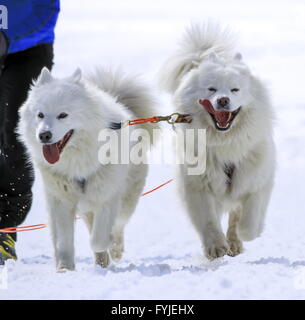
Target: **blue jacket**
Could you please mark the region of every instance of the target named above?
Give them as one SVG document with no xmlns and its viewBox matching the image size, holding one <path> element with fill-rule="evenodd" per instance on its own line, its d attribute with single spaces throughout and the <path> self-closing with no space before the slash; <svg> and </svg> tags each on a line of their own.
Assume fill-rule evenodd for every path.
<svg viewBox="0 0 305 320">
<path fill-rule="evenodd" d="M 1 0 L 1 5 L 7 6 L 8 16 L 8 28 L 2 30 L 6 36 L 9 42 L 8 53 L 12 53 L 24 50 L 40 44 L 51 43 L 54 41 L 54 30 L 60 8 L 59 4 L 59 0 Z"/>
</svg>

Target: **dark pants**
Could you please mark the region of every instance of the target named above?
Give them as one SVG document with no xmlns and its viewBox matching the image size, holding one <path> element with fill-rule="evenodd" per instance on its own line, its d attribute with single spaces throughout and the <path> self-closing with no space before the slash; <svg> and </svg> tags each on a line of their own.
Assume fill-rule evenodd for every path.
<svg viewBox="0 0 305 320">
<path fill-rule="evenodd" d="M 1 65 L 0 86 L 0 228 L 13 227 L 17 226 L 24 221 L 32 203 L 32 193 L 31 189 L 33 184 L 34 178 L 31 164 L 27 162 L 24 147 L 16 138 L 15 130 L 18 120 L 18 109 L 26 99 L 28 91 L 33 79 L 37 78 L 40 73 L 41 69 L 45 66 L 51 69 L 53 62 L 53 44 L 43 44 L 20 52 L 7 55 L 2 61 Z"/>
</svg>

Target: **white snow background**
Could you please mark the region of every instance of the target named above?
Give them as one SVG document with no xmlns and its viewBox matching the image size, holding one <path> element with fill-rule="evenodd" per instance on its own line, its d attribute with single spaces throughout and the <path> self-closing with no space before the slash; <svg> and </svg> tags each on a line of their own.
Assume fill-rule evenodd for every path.
<svg viewBox="0 0 305 320">
<path fill-rule="evenodd" d="M 8 290 L 0 290 L 0 299 L 305 299 L 305 293 L 305 169 L 305 96 L 304 85 L 305 61 L 305 2 L 301 0 L 259 0 L 255 1 L 223 0 L 206 1 L 202 0 L 114 0 L 110 1 L 92 0 L 85 1 L 71 0 L 61 0 L 61 11 L 56 31 L 54 75 L 60 77 L 71 74 L 78 65 L 85 71 L 92 70 L 96 65 L 115 66 L 121 65 L 129 73 L 142 73 L 143 77 L 152 87 L 156 87 L 156 73 L 166 58 L 174 51 L 184 29 L 191 21 L 201 22 L 211 18 L 231 27 L 238 33 L 239 41 L 238 49 L 255 74 L 259 75 L 269 84 L 277 117 L 275 132 L 278 155 L 276 182 L 267 217 L 265 230 L 260 238 L 245 244 L 246 252 L 233 258 L 227 256 L 212 262 L 204 259 L 199 240 L 179 201 L 174 184 L 168 185 L 152 194 L 142 198 L 126 230 L 126 251 L 122 262 L 104 270 L 94 266 L 87 231 L 82 221 L 77 221 L 76 236 L 76 271 L 63 274 L 55 273 L 49 229 L 19 233 L 17 245 L 18 262 L 8 262 Z M 46 223 L 47 217 L 41 182 L 38 175 L 34 188 L 34 205 L 24 225 Z M 173 177 L 171 166 L 152 165 L 145 190 L 148 190 Z M 170 109 L 169 98 L 159 93 L 161 114 L 167 114 Z"/>
</svg>

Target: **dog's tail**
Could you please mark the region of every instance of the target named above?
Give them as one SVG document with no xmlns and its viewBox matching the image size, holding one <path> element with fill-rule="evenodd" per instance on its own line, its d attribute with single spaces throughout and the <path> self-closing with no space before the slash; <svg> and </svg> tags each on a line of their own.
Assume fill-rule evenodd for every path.
<svg viewBox="0 0 305 320">
<path fill-rule="evenodd" d="M 160 86 L 165 90 L 172 93 L 177 89 L 183 76 L 192 69 L 197 67 L 201 62 L 203 60 L 207 58 L 212 52 L 221 57 L 226 57 L 234 53 L 233 52 L 235 41 L 235 35 L 227 28 L 221 28 L 217 23 L 208 22 L 202 25 L 194 24 L 187 28 L 180 44 L 180 47 L 177 53 L 167 60 L 162 69 L 159 75 L 160 81 Z"/>
<path fill-rule="evenodd" d="M 134 114 L 134 118 L 148 118 L 156 115 L 155 110 L 156 101 L 152 94 L 148 86 L 145 86 L 138 76 L 127 76 L 123 71 L 119 69 L 115 71 L 98 68 L 94 73 L 90 75 L 90 80 L 96 84 L 99 88 L 113 96 L 116 97 L 117 101 L 123 105 Z M 141 126 L 146 129 L 152 138 L 153 129 L 157 129 L 159 126 L 155 123 L 148 123 Z"/>
</svg>

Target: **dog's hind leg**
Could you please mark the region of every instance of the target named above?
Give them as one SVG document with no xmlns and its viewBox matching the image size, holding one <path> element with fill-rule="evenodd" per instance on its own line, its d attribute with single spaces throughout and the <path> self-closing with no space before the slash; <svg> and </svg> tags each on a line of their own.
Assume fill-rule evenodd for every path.
<svg viewBox="0 0 305 320">
<path fill-rule="evenodd" d="M 241 208 L 240 204 L 237 208 L 229 213 L 229 224 L 227 232 L 227 238 L 229 245 L 230 249 L 228 253 L 228 255 L 233 256 L 235 256 L 243 252 L 243 247 L 242 242 L 239 238 L 237 228 L 238 228 L 238 224 L 240 220 L 241 214 Z"/>
<path fill-rule="evenodd" d="M 67 270 L 75 270 L 74 257 L 74 234 L 75 212 L 75 207 L 72 203 L 63 201 L 64 200 L 56 198 L 48 193 L 47 197 L 49 210 L 49 215 L 51 231 L 52 238 L 55 254 L 56 264 L 56 268 L 58 272 L 63 272 Z"/>
<path fill-rule="evenodd" d="M 122 200 L 122 208 L 120 213 L 116 220 L 116 222 L 112 232 L 113 242 L 112 246 L 110 250 L 111 258 L 115 261 L 119 261 L 122 257 L 124 250 L 124 229 L 135 209 L 139 199 L 144 187 L 148 169 L 148 165 L 142 164 L 140 165 L 131 165 L 128 176 L 127 181 L 127 188 Z"/>
<path fill-rule="evenodd" d="M 108 254 L 108 250 L 109 250 L 112 244 L 112 237 L 111 233 L 113 229 L 114 223 L 119 211 L 120 207 L 120 201 L 117 199 L 112 199 L 103 204 L 101 210 L 93 213 L 93 218 L 92 227 L 90 233 L 90 241 L 91 247 L 95 255 L 95 262 L 102 267 L 106 267 L 109 265 L 110 261 Z"/>
<path fill-rule="evenodd" d="M 270 183 L 262 188 L 258 191 L 249 195 L 243 200 L 242 205 L 242 212 L 240 222 L 238 228 L 241 239 L 245 241 L 250 241 L 258 237 L 262 233 L 264 225 L 264 221 L 269 201 L 272 188 L 272 184 Z"/>
<path fill-rule="evenodd" d="M 113 230 L 112 234 L 113 240 L 112 246 L 110 250 L 110 254 L 112 259 L 117 262 L 117 261 L 121 260 L 124 250 L 124 231 L 125 221 L 121 223 L 116 223 L 116 225 Z"/>
<path fill-rule="evenodd" d="M 91 212 L 86 212 L 88 213 L 84 214 L 83 219 L 88 229 L 89 233 L 90 235 L 92 230 L 93 224 L 93 213 Z"/>
<path fill-rule="evenodd" d="M 104 251 L 100 252 L 94 252 L 95 262 L 96 264 L 102 266 L 100 267 L 106 268 L 110 263 L 109 255 L 107 251 Z M 92 212 L 88 212 L 88 213 L 84 215 L 84 220 L 86 224 L 90 234 L 91 234 L 93 226 L 93 214 Z"/>
</svg>

